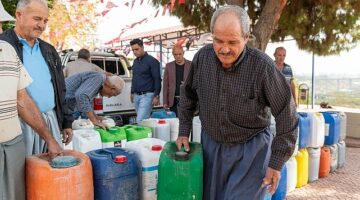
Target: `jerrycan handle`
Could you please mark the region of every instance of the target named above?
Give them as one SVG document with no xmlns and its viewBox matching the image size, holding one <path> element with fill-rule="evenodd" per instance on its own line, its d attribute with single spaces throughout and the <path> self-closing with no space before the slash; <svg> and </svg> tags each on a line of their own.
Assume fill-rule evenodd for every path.
<svg viewBox="0 0 360 200">
<path fill-rule="evenodd" d="M 175 160 L 180 161 L 185 161 L 189 160 L 189 153 L 185 151 L 184 146 L 182 145 L 179 151 L 175 152 Z"/>
<path fill-rule="evenodd" d="M 106 149 L 102 149 L 102 152 L 106 153 L 104 154 L 109 154 L 110 155 L 112 160 L 114 159 L 114 153 L 113 152 Z"/>
</svg>

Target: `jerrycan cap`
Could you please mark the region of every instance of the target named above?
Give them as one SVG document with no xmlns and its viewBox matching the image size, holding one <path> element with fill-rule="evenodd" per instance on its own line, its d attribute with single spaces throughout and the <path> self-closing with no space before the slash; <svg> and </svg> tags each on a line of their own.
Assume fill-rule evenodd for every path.
<svg viewBox="0 0 360 200">
<path fill-rule="evenodd" d="M 115 155 L 114 162 L 116 163 L 120 163 L 121 164 L 127 162 L 127 157 L 124 155 L 117 155 L 116 157 Z"/>
<path fill-rule="evenodd" d="M 161 118 L 158 122 L 158 124 L 166 124 L 166 120 L 162 119 Z"/>
<path fill-rule="evenodd" d="M 190 160 L 189 159 L 189 154 L 187 152 L 183 151 L 177 151 L 175 154 L 175 160 L 182 161 Z"/>
<path fill-rule="evenodd" d="M 162 146 L 160 145 L 153 145 L 151 149 L 153 151 L 161 151 L 162 150 Z"/>
<path fill-rule="evenodd" d="M 48 164 L 53 168 L 67 168 L 75 166 L 79 164 L 80 163 L 80 159 L 72 156 L 59 156 L 55 158 Z"/>
<path fill-rule="evenodd" d="M 108 129 L 110 133 L 114 133 L 113 134 L 117 132 L 118 129 L 115 127 L 110 128 Z"/>
</svg>

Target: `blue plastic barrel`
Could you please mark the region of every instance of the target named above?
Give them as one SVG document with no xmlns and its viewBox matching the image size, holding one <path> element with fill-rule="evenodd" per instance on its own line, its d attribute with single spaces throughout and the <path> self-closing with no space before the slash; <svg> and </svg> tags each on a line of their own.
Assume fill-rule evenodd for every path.
<svg viewBox="0 0 360 200">
<path fill-rule="evenodd" d="M 298 112 L 299 126 L 299 149 L 305 148 L 309 146 L 310 141 L 311 137 L 311 119 L 309 114 L 304 112 Z"/>
<path fill-rule="evenodd" d="M 158 111 L 152 112 L 151 118 L 165 119 L 170 118 L 176 118 L 176 116 L 175 112 L 162 110 L 160 111 Z"/>
<path fill-rule="evenodd" d="M 339 140 L 340 128 L 340 116 L 338 112 L 322 112 L 323 115 L 325 120 L 325 140 L 324 144 L 327 145 L 332 145 L 336 144 Z"/>
<path fill-rule="evenodd" d="M 274 194 L 273 194 L 271 199 L 274 200 L 284 200 L 286 198 L 287 186 L 287 169 L 286 165 L 284 165 L 281 171 L 281 176 L 278 187 Z"/>
<path fill-rule="evenodd" d="M 131 151 L 125 150 L 121 148 L 106 148 L 92 151 L 87 153 L 91 161 L 93 170 L 94 184 L 94 196 L 96 200 L 139 200 L 140 184 L 140 179 L 141 165 L 139 160 L 135 153 Z"/>
</svg>

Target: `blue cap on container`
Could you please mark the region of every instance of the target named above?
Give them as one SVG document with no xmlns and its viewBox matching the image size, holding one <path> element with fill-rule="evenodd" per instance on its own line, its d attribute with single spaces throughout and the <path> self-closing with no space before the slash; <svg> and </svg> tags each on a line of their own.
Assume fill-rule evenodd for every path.
<svg viewBox="0 0 360 200">
<path fill-rule="evenodd" d="M 72 156 L 59 156 L 55 158 L 49 163 L 51 167 L 56 168 L 66 168 L 78 165 L 80 163 L 80 159 Z"/>
</svg>

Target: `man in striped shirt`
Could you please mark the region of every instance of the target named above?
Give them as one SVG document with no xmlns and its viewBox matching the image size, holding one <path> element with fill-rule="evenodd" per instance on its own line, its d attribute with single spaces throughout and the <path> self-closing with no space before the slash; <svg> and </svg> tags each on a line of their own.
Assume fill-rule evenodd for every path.
<svg viewBox="0 0 360 200">
<path fill-rule="evenodd" d="M 103 73 L 99 72 L 91 72 L 84 72 L 73 75 L 65 79 L 66 89 L 66 96 L 65 98 L 69 108 L 73 113 L 77 111 L 86 114 L 89 119 L 93 124 L 102 128 L 106 130 L 106 125 L 102 123 L 103 117 L 97 116 L 94 112 L 92 105 L 92 102 L 94 98 L 99 92 L 101 96 L 111 97 L 119 95 L 121 92 L 125 84 L 124 80 L 117 76 L 107 76 Z"/>
<path fill-rule="evenodd" d="M 192 117 L 199 103 L 199 114 L 202 126 L 201 140 L 203 147 L 204 169 L 204 186 L 203 199 L 209 200 L 228 199 L 238 199 L 255 200 L 264 199 L 266 191 L 274 193 L 279 182 L 281 168 L 290 157 L 294 149 L 297 137 L 296 133 L 297 125 L 296 107 L 289 87 L 283 75 L 277 70 L 273 61 L 265 53 L 247 46 L 250 33 L 250 18 L 244 9 L 238 6 L 224 6 L 215 11 L 212 18 L 210 28 L 213 35 L 213 44 L 205 46 L 197 52 L 193 59 L 188 77 L 181 89 L 179 113 L 179 135 L 176 142 L 179 149 L 183 144 L 185 150 L 189 150 L 188 140 L 192 124 Z M 269 131 L 270 119 L 268 112 L 270 107 L 275 118 L 277 126 L 277 133 L 275 138 Z"/>
<path fill-rule="evenodd" d="M 26 87 L 32 82 L 31 78 L 17 56 L 15 51 L 11 45 L 4 41 L 0 40 L 0 200 L 19 199 L 25 199 L 25 184 L 24 180 L 25 152 L 25 144 L 21 130 L 18 114 L 30 127 L 32 127 L 47 144 L 49 153 L 51 158 L 62 154 L 62 149 L 53 137 L 48 128 L 39 110 L 27 92 Z"/>
</svg>

